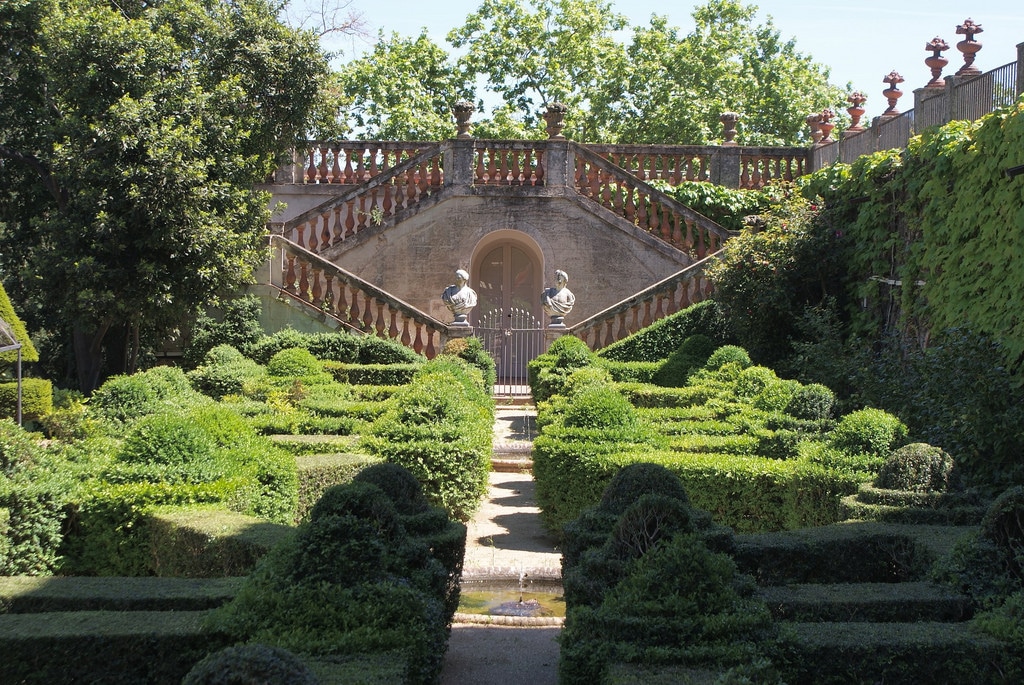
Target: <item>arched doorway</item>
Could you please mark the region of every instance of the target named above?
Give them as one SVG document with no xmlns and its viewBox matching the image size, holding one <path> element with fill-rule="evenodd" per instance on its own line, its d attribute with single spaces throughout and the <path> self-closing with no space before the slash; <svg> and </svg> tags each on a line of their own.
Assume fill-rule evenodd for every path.
<svg viewBox="0 0 1024 685">
<path fill-rule="evenodd" d="M 488 235 L 478 245 L 474 253 L 471 277 L 478 295 L 478 304 L 474 311 L 474 325 L 484 347 L 495 357 L 500 384 L 525 384 L 527 376 L 526 364 L 543 351 L 543 323 L 540 296 L 543 289 L 543 259 L 538 245 L 525 234 L 509 230 L 501 230 Z"/>
</svg>

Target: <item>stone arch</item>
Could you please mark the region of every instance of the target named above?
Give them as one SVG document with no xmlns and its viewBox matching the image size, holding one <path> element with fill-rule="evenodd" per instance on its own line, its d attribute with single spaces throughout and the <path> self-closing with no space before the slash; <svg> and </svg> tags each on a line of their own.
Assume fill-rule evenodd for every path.
<svg viewBox="0 0 1024 685">
<path fill-rule="evenodd" d="M 477 316 L 494 309 L 524 308 L 537 316 L 541 316 L 540 295 L 543 289 L 544 259 L 542 248 L 531 236 L 519 231 L 508 229 L 501 229 L 487 233 L 474 248 L 471 261 L 471 282 L 478 293 L 478 305 L 475 310 Z"/>
</svg>

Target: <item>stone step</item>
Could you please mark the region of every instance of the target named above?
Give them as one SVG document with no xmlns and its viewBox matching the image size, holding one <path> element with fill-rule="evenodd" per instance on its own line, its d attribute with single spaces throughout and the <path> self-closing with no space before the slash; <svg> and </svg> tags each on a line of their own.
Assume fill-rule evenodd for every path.
<svg viewBox="0 0 1024 685">
<path fill-rule="evenodd" d="M 967 597 L 930 582 L 879 583 L 799 584 L 759 588 L 758 597 L 766 602 L 776 620 L 810 622 L 869 622 L 964 621 L 971 617 L 970 603 Z"/>
</svg>

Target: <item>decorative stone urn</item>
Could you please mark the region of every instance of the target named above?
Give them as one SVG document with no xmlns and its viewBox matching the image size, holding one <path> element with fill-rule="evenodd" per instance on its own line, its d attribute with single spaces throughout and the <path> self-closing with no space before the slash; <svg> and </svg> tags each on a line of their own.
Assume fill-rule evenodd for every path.
<svg viewBox="0 0 1024 685">
<path fill-rule="evenodd" d="M 974 36 L 979 33 L 983 32 L 981 24 L 976 24 L 968 17 L 962 25 L 957 26 L 956 33 L 959 35 L 964 35 L 965 39 L 957 43 L 956 47 L 964 56 L 964 65 L 956 72 L 955 76 L 976 76 L 982 73 L 980 69 L 974 66 L 975 54 L 982 49 L 982 43 L 974 40 Z"/>
<path fill-rule="evenodd" d="M 900 114 L 899 110 L 896 107 L 898 100 L 904 94 L 897 88 L 897 84 L 905 82 L 903 78 L 899 73 L 894 70 L 882 79 L 884 83 L 889 84 L 889 87 L 881 93 L 887 98 L 888 107 L 881 115 L 882 118 L 888 118 L 896 116 Z"/>
<path fill-rule="evenodd" d="M 456 271 L 456 283 L 445 288 L 441 295 L 441 299 L 454 316 L 453 326 L 460 327 L 468 327 L 467 317 L 472 308 L 477 305 L 477 293 L 468 285 L 469 275 L 463 268 Z"/>
<path fill-rule="evenodd" d="M 471 128 L 470 119 L 475 110 L 475 106 L 471 102 L 465 101 L 458 101 L 453 108 L 457 126 L 457 138 L 471 138 L 470 129 Z"/>
<path fill-rule="evenodd" d="M 571 311 L 575 302 L 575 295 L 566 287 L 568 279 L 566 272 L 561 270 L 555 270 L 556 285 L 545 289 L 542 293 L 541 298 L 542 307 L 550 318 L 549 328 L 565 328 L 564 319 Z"/>
<path fill-rule="evenodd" d="M 818 125 L 821 133 L 821 137 L 818 143 L 822 145 L 835 142 L 830 136 L 832 131 L 836 125 L 830 121 L 835 115 L 831 109 L 825 108 L 819 115 L 819 121 Z"/>
<path fill-rule="evenodd" d="M 546 130 L 550 139 L 564 139 L 562 132 L 565 126 L 564 121 L 564 117 L 569 108 L 565 104 L 558 102 L 552 102 L 547 105 L 547 109 L 543 117 L 547 124 Z"/>
<path fill-rule="evenodd" d="M 734 146 L 738 144 L 734 140 L 737 134 L 736 125 L 740 118 L 740 114 L 733 112 L 723 112 L 720 116 L 720 121 L 723 125 L 723 146 Z"/>
<path fill-rule="evenodd" d="M 811 130 L 812 145 L 817 146 L 823 136 L 820 126 L 821 121 L 820 116 L 821 118 L 820 112 L 806 116 L 805 121 Z"/>
<path fill-rule="evenodd" d="M 941 52 L 948 50 L 949 46 L 944 40 L 939 37 L 935 37 L 925 46 L 925 50 L 933 52 L 931 56 L 925 59 L 925 64 L 930 68 L 932 78 L 925 86 L 925 88 L 945 88 L 945 81 L 941 76 L 942 69 L 948 64 L 948 59 L 941 56 Z"/>
<path fill-rule="evenodd" d="M 844 137 L 861 132 L 865 128 L 859 123 L 866 111 L 863 106 L 866 101 L 867 97 L 858 90 L 849 94 L 846 99 L 852 105 L 846 109 L 851 118 L 851 124 L 843 133 Z"/>
</svg>

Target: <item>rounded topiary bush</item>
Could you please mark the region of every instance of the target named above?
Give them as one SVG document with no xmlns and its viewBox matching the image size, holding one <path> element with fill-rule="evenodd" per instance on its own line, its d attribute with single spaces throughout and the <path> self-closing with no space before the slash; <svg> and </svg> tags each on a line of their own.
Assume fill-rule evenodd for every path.
<svg viewBox="0 0 1024 685">
<path fill-rule="evenodd" d="M 216 346 L 208 351 L 204 356 L 200 365 L 214 365 L 227 364 L 245 359 L 244 355 L 232 345 L 224 344 Z"/>
<path fill-rule="evenodd" d="M 0 422 L 0 474 L 10 475 L 33 464 L 41 454 L 41 450 L 38 445 L 23 428 L 19 426 L 11 419 L 3 418 Z"/>
<path fill-rule="evenodd" d="M 790 398 L 784 410 L 789 415 L 799 419 L 812 420 L 820 420 L 827 419 L 831 416 L 836 400 L 835 395 L 832 390 L 821 384 L 813 383 L 799 386 Z"/>
<path fill-rule="evenodd" d="M 635 428 L 638 422 L 635 409 L 623 395 L 610 386 L 593 385 L 587 387 L 574 396 L 565 411 L 563 425 L 570 428 L 627 429 Z"/>
<path fill-rule="evenodd" d="M 283 350 L 274 354 L 267 364 L 267 374 L 275 377 L 305 377 L 318 375 L 323 372 L 323 365 L 310 351 L 304 348 L 296 347 Z"/>
<path fill-rule="evenodd" d="M 874 483 L 876 487 L 887 489 L 923 492 L 943 492 L 949 490 L 954 464 L 953 458 L 940 448 L 923 443 L 911 443 L 894 451 L 882 466 Z"/>
<path fill-rule="evenodd" d="M 372 465 L 360 471 L 353 479 L 352 483 L 366 483 L 377 487 L 390 499 L 399 514 L 406 515 L 415 515 L 424 511 L 430 506 L 425 497 L 420 483 L 410 471 L 401 465 L 386 462 Z"/>
<path fill-rule="evenodd" d="M 704 366 L 705 369 L 712 370 L 717 370 L 730 363 L 736 363 L 743 369 L 750 367 L 752 363 L 748 353 L 744 348 L 733 345 L 724 345 L 716 349 L 708 358 Z"/>
<path fill-rule="evenodd" d="M 695 370 L 702 368 L 718 345 L 708 336 L 701 334 L 695 334 L 685 338 L 678 348 L 671 353 L 652 378 L 653 384 L 665 387 L 683 387 Z"/>
<path fill-rule="evenodd" d="M 637 559 L 655 547 L 658 543 L 671 537 L 677 533 L 694 532 L 689 508 L 685 502 L 673 496 L 661 494 L 644 494 L 626 508 L 620 516 L 611 534 L 610 541 L 612 554 L 619 559 Z"/>
<path fill-rule="evenodd" d="M 472 337 L 455 338 L 448 341 L 442 351 L 442 355 L 450 355 L 458 357 L 468 362 L 479 370 L 483 376 L 484 383 L 486 388 L 490 388 L 496 383 L 496 364 L 494 359 L 484 348 L 480 338 Z"/>
<path fill-rule="evenodd" d="M 777 375 L 772 369 L 761 366 L 751 366 L 742 370 L 736 382 L 734 392 L 738 398 L 750 401 L 771 385 L 777 384 L 780 380 Z"/>
<path fill-rule="evenodd" d="M 677 475 L 662 465 L 651 463 L 640 462 L 627 465 L 618 471 L 606 487 L 597 508 L 603 512 L 619 515 L 645 494 L 656 494 L 674 498 L 689 507 L 689 498 L 681 481 Z"/>
<path fill-rule="evenodd" d="M 327 489 L 310 511 L 308 519 L 312 522 L 334 516 L 352 516 L 372 522 L 380 536 L 386 538 L 393 538 L 402 533 L 402 529 L 397 510 L 391 499 L 377 486 L 368 482 L 350 483 L 337 485 Z"/>
<path fill-rule="evenodd" d="M 562 369 L 571 369 L 580 368 L 592 364 L 597 357 L 582 340 L 570 335 L 565 335 L 558 338 L 551 343 L 547 352 L 555 357 L 555 367 Z"/>
<path fill-rule="evenodd" d="M 1002 554 L 1011 572 L 1019 579 L 1024 579 L 1024 486 L 1017 485 L 1008 489 L 998 496 L 989 507 L 981 523 L 981 533 L 984 538 L 995 544 Z"/>
<path fill-rule="evenodd" d="M 258 644 L 249 644 L 230 647 L 209 655 L 194 666 L 182 681 L 182 685 L 317 685 L 319 681 L 310 669 L 296 656 L 283 648 Z"/>
<path fill-rule="evenodd" d="M 157 467 L 150 475 L 152 479 L 167 482 L 189 482 L 193 483 L 212 482 L 222 476 L 215 452 L 215 441 L 205 430 L 186 415 L 159 413 L 145 416 L 134 423 L 125 438 L 118 456 L 119 461 L 139 466 Z"/>
<path fill-rule="evenodd" d="M 908 429 L 897 417 L 882 410 L 871 408 L 866 408 L 851 413 L 843 417 L 830 435 L 830 444 L 852 455 L 866 455 L 884 459 L 908 436 Z"/>
<path fill-rule="evenodd" d="M 140 375 L 116 375 L 109 378 L 93 392 L 89 402 L 89 408 L 104 418 L 116 421 L 129 421 L 144 415 L 150 412 L 156 399 L 155 389 Z"/>
</svg>

